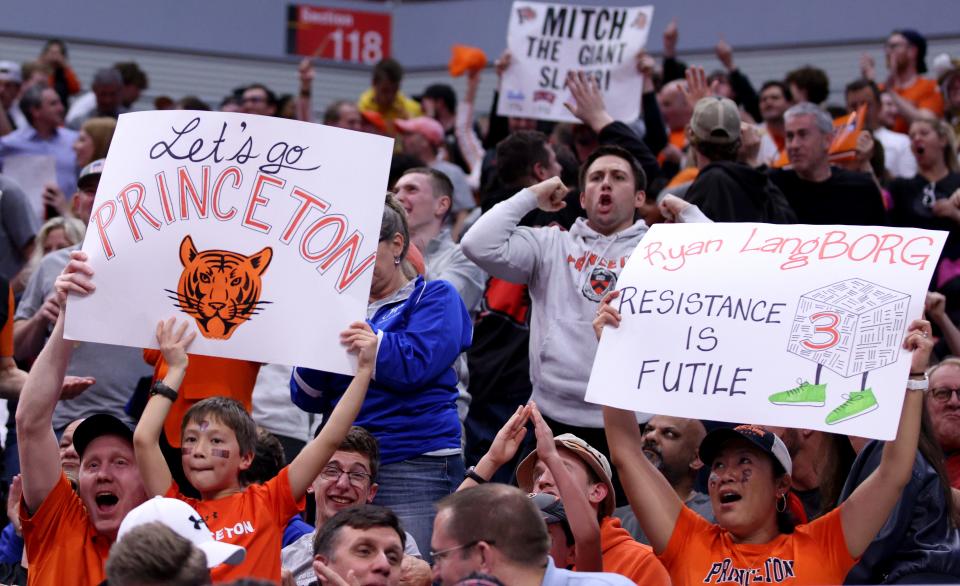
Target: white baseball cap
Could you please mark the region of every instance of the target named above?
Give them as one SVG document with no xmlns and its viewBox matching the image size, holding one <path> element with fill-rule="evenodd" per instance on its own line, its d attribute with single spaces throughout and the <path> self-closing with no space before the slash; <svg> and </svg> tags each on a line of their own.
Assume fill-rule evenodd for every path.
<svg viewBox="0 0 960 586">
<path fill-rule="evenodd" d="M 189 540 L 206 555 L 207 565 L 210 569 L 221 564 L 237 565 L 244 560 L 246 552 L 244 547 L 217 541 L 198 512 L 188 504 L 180 500 L 157 496 L 132 509 L 124 518 L 119 527 L 117 541 L 122 540 L 124 535 L 134 528 L 147 523 L 158 522 L 164 524 L 181 536 Z"/>
</svg>

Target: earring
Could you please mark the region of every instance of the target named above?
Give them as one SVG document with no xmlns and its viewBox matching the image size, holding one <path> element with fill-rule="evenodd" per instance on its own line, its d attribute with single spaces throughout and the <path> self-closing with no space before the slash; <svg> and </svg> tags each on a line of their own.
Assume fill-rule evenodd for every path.
<svg viewBox="0 0 960 586">
<path fill-rule="evenodd" d="M 775 509 L 780 513 L 785 513 L 787 506 L 787 499 L 785 493 L 778 496 L 777 504 Z M 782 507 L 781 505 L 782 502 Z"/>
<path fill-rule="evenodd" d="M 401 258 L 398 256 L 394 258 L 394 262 L 395 266 L 398 266 L 401 262 Z"/>
</svg>

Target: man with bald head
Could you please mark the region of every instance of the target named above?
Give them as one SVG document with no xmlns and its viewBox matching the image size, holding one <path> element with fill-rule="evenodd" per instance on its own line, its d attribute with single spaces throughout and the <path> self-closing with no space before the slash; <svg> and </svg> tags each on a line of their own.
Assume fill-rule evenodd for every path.
<svg viewBox="0 0 960 586">
<path fill-rule="evenodd" d="M 698 456 L 698 450 L 700 443 L 706 434 L 706 430 L 701 420 L 655 415 L 643 426 L 643 453 L 668 481 L 678 496 L 693 510 L 708 520 L 713 521 L 713 514 L 709 496 L 695 490 L 697 476 L 703 465 Z M 622 525 L 640 542 L 649 543 L 632 510 L 628 505 L 617 508 L 613 515 L 621 519 Z"/>
<path fill-rule="evenodd" d="M 944 360 L 929 373 L 929 391 L 926 395 L 925 401 L 935 437 L 945 453 L 948 473 L 951 485 L 956 489 L 960 489 L 960 358 L 951 357 Z"/>
<path fill-rule="evenodd" d="M 688 145 L 685 130 L 692 117 L 693 109 L 685 94 L 686 80 L 674 80 L 664 85 L 657 97 L 659 107 L 669 134 L 669 143 L 657 159 L 662 163 L 670 161 L 679 165 Z"/>
</svg>

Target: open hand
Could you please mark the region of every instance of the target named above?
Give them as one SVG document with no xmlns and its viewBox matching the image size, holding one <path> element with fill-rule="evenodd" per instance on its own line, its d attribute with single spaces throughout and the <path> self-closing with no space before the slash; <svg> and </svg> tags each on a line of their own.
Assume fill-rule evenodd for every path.
<svg viewBox="0 0 960 586">
<path fill-rule="evenodd" d="M 60 398 L 67 400 L 75 398 L 96 383 L 95 377 L 82 377 L 66 375 L 62 384 Z"/>
<path fill-rule="evenodd" d="M 531 411 L 530 406 L 519 406 L 514 413 L 497 433 L 487 452 L 488 456 L 494 465 L 498 468 L 511 460 L 516 454 L 527 432 L 526 424 L 530 417 Z"/>
<path fill-rule="evenodd" d="M 599 134 L 602 128 L 614 121 L 605 108 L 603 95 L 595 78 L 587 73 L 580 71 L 569 71 L 567 78 L 567 86 L 570 91 L 573 102 L 564 102 L 564 106 L 576 117 Z"/>
<path fill-rule="evenodd" d="M 188 362 L 188 358 L 186 350 L 196 337 L 196 332 L 192 331 L 187 335 L 188 321 L 183 321 L 178 326 L 176 318 L 171 317 L 167 320 L 158 323 L 156 329 L 156 335 L 159 347 L 164 359 L 170 368 L 186 369 Z"/>
<path fill-rule="evenodd" d="M 695 108 L 697 102 L 701 99 L 710 95 L 710 89 L 707 82 L 705 70 L 699 66 L 691 66 L 687 68 L 685 75 L 686 79 L 686 87 L 682 83 L 679 87 L 691 108 Z"/>
<path fill-rule="evenodd" d="M 533 422 L 537 441 L 536 451 L 539 459 L 545 463 L 559 460 L 559 453 L 557 449 L 552 430 L 544 420 L 535 403 L 530 401 L 531 414 L 531 418 Z"/>
</svg>

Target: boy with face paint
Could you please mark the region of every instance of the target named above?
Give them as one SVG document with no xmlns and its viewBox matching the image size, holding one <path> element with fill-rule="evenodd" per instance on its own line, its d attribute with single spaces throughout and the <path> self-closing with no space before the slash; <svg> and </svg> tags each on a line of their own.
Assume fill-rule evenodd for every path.
<svg viewBox="0 0 960 586">
<path fill-rule="evenodd" d="M 185 476 L 202 497 L 198 500 L 184 496 L 172 478 L 159 446 L 161 429 L 183 379 L 188 361 L 186 350 L 196 334 L 186 334 L 187 324 L 177 324 L 171 319 L 157 325 L 158 343 L 169 368 L 163 380 L 155 384 L 134 435 L 134 446 L 138 465 L 149 495 L 177 498 L 188 503 L 199 512 L 217 540 L 246 547 L 247 555 L 243 563 L 236 566 L 222 566 L 211 571 L 215 583 L 243 577 L 255 577 L 279 582 L 281 578 L 280 551 L 284 528 L 291 517 L 301 510 L 307 489 L 345 437 L 366 395 L 376 357 L 377 339 L 365 322 L 354 323 L 341 334 L 341 340 L 358 358 L 358 373 L 319 434 L 292 462 L 266 483 L 245 486 L 240 475 L 252 465 L 256 444 L 256 424 L 240 403 L 225 397 L 208 398 L 193 405 L 184 416 L 181 430 L 181 456 Z"/>
</svg>

